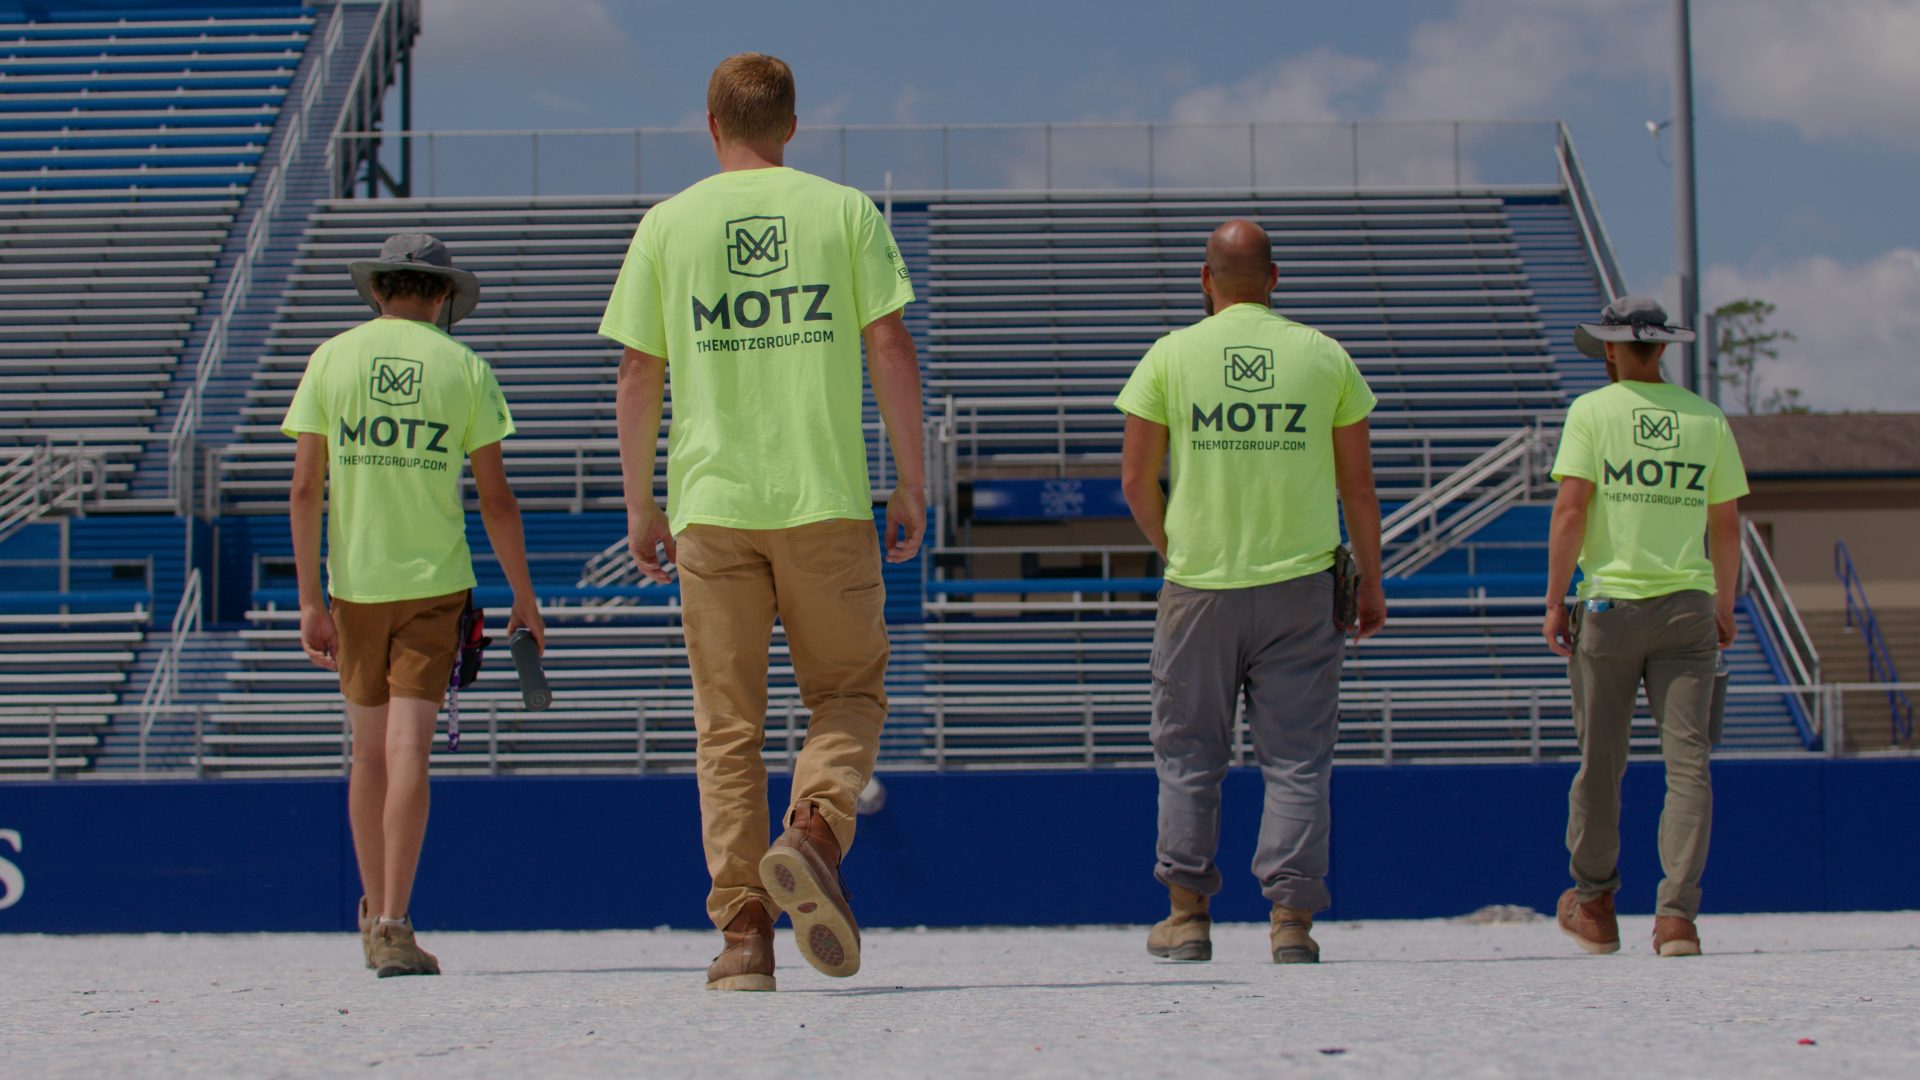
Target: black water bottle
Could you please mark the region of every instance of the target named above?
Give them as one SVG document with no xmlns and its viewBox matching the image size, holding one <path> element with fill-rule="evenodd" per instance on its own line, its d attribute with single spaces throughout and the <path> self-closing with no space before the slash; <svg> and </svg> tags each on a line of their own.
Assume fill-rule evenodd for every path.
<svg viewBox="0 0 1920 1080">
<path fill-rule="evenodd" d="M 540 711 L 549 708 L 552 702 L 552 695 L 547 678 L 542 667 L 540 646 L 529 630 L 523 628 L 515 631 L 510 639 L 509 646 L 516 668 L 524 706 L 527 710 Z"/>
</svg>

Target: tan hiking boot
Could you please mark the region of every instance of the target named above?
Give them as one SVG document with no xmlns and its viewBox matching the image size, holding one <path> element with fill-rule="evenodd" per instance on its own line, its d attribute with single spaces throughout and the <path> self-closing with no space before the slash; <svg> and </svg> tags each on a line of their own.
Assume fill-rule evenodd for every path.
<svg viewBox="0 0 1920 1080">
<path fill-rule="evenodd" d="M 708 969 L 707 990 L 740 991 L 772 991 L 776 989 L 772 918 L 758 901 L 749 901 L 723 930 L 725 948 Z"/>
<path fill-rule="evenodd" d="M 373 957 L 372 930 L 377 919 L 370 912 L 367 897 L 360 897 L 358 912 L 358 923 L 366 967 L 370 970 L 375 968 Z"/>
<path fill-rule="evenodd" d="M 1180 961 L 1210 961 L 1211 955 L 1209 902 L 1207 897 L 1170 884 L 1171 915 L 1151 928 L 1146 949 L 1153 956 Z"/>
<path fill-rule="evenodd" d="M 1608 893 L 1585 903 L 1578 901 L 1576 890 L 1570 888 L 1561 895 L 1557 909 L 1557 922 L 1560 929 L 1590 954 L 1608 954 L 1617 952 L 1620 946 L 1619 935 L 1612 894 Z"/>
<path fill-rule="evenodd" d="M 412 975 L 439 975 L 440 969 L 436 957 L 419 947 L 409 918 L 394 922 L 382 919 L 372 928 L 372 961 L 379 978 Z"/>
<path fill-rule="evenodd" d="M 1653 931 L 1653 941 L 1656 954 L 1662 957 L 1701 956 L 1701 947 L 1696 927 L 1692 919 L 1674 916 L 1657 916 Z"/>
<path fill-rule="evenodd" d="M 839 871 L 841 848 L 828 822 L 810 802 L 796 806 L 789 826 L 764 856 L 759 867 L 762 881 L 776 903 L 791 919 L 802 955 L 816 969 L 829 976 L 844 977 L 856 974 L 860 966 L 860 936 Z"/>
<path fill-rule="evenodd" d="M 1271 915 L 1270 942 L 1273 961 L 1277 963 L 1319 963 L 1320 949 L 1309 933 L 1313 923 L 1313 913 L 1274 904 Z"/>
</svg>

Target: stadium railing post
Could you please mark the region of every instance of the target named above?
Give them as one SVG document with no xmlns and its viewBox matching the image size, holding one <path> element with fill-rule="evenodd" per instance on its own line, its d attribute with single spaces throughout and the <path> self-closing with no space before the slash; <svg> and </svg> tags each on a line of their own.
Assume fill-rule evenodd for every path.
<svg viewBox="0 0 1920 1080">
<path fill-rule="evenodd" d="M 1393 761 L 1393 711 L 1391 687 L 1382 687 L 1381 692 L 1381 710 L 1382 730 L 1381 734 L 1382 764 L 1392 765 Z"/>
<path fill-rule="evenodd" d="M 1537 764 L 1541 761 L 1542 753 L 1541 724 L 1541 706 L 1539 688 L 1529 688 L 1530 757 L 1531 762 Z"/>
<path fill-rule="evenodd" d="M 1095 744 L 1094 709 L 1091 695 L 1082 694 L 1083 741 L 1084 764 L 1090 769 L 1095 763 Z"/>
<path fill-rule="evenodd" d="M 785 721 L 786 729 L 785 738 L 786 762 L 789 773 L 794 770 L 797 759 L 797 749 L 796 726 L 797 714 L 795 700 L 792 696 L 787 696 L 785 706 Z"/>
<path fill-rule="evenodd" d="M 934 701 L 934 753 L 936 770 L 945 771 L 946 734 L 944 697 L 936 697 Z"/>
<path fill-rule="evenodd" d="M 636 773 L 643 773 L 647 772 L 647 712 L 645 699 L 640 699 L 636 705 Z"/>
<path fill-rule="evenodd" d="M 49 729 L 47 758 L 48 762 L 48 780 L 57 780 L 58 754 L 58 730 L 60 709 L 58 705 L 53 705 L 49 707 L 48 720 Z"/>
<path fill-rule="evenodd" d="M 489 702 L 488 717 L 488 759 L 489 775 L 498 775 L 499 771 L 498 750 L 498 701 Z"/>
<path fill-rule="evenodd" d="M 196 705 L 193 710 L 193 766 L 196 779 L 204 777 L 204 739 L 205 705 Z"/>
</svg>

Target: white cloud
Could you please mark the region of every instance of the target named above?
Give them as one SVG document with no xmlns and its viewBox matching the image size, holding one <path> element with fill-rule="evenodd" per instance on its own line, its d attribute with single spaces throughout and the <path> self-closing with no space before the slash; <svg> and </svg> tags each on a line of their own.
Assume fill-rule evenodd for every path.
<svg viewBox="0 0 1920 1080">
<path fill-rule="evenodd" d="M 576 99 L 543 88 L 533 92 L 532 99 L 536 102 L 558 112 L 585 113 L 591 111 L 587 104 Z"/>
<path fill-rule="evenodd" d="M 912 83 L 907 83 L 900 88 L 891 105 L 890 110 L 893 121 L 897 123 L 912 123 L 918 119 L 919 106 L 923 96 L 918 86 Z"/>
<path fill-rule="evenodd" d="M 1909 0 L 1718 0 L 1697 9 L 1694 36 L 1697 78 L 1711 93 L 1714 107 L 1735 117 L 1791 123 L 1808 139 L 1863 134 L 1908 147 L 1920 142 L 1920 18 L 1920 4 Z"/>
<path fill-rule="evenodd" d="M 1815 408 L 1896 411 L 1920 410 L 1920 250 L 1899 247 L 1863 263 L 1848 264 L 1823 256 L 1766 269 L 1746 270 L 1724 265 L 1712 266 L 1703 279 L 1703 299 L 1708 308 L 1735 299 L 1752 297 L 1770 301 L 1779 307 L 1771 325 L 1793 332 L 1799 340 L 1783 344 L 1781 357 L 1768 374 L 1773 385 L 1799 387 Z"/>
<path fill-rule="evenodd" d="M 1352 114 L 1361 94 L 1377 82 L 1383 66 L 1378 62 L 1345 54 L 1333 49 L 1323 48 L 1283 61 L 1231 84 L 1218 84 L 1196 88 L 1177 97 L 1170 110 L 1171 120 L 1202 122 L 1267 122 L 1335 120 Z"/>
<path fill-rule="evenodd" d="M 799 122 L 804 125 L 831 125 L 840 123 L 847 109 L 851 106 L 853 99 L 851 94 L 843 93 L 822 101 L 810 103 L 803 101 L 797 111 Z"/>
<path fill-rule="evenodd" d="M 1571 85 L 1605 75 L 1637 75 L 1665 63 L 1666 53 L 1648 46 L 1661 35 L 1655 20 L 1651 32 L 1622 33 L 1622 26 L 1638 25 L 1644 31 L 1655 11 L 1652 0 L 1563 0 L 1525 5 L 1463 0 L 1448 17 L 1419 23 L 1410 34 L 1407 62 L 1391 72 L 1381 99 L 1380 116 L 1410 119 L 1496 119 L 1539 118 L 1550 113 L 1553 101 Z"/>
<path fill-rule="evenodd" d="M 511 74 L 550 78 L 557 74 L 573 76 L 617 70 L 633 62 L 636 47 L 601 0 L 424 0 L 419 51 L 431 58 L 443 57 L 463 69 L 462 74 L 487 77 Z"/>
</svg>

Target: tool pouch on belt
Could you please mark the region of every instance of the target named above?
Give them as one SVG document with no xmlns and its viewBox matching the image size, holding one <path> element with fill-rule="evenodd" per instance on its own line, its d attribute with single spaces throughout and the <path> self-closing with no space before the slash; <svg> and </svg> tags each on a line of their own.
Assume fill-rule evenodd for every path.
<svg viewBox="0 0 1920 1080">
<path fill-rule="evenodd" d="M 469 592 L 466 603 L 457 623 L 457 638 L 458 650 L 450 676 L 448 702 L 448 750 L 457 750 L 460 742 L 458 697 L 460 690 L 470 687 L 476 680 L 480 671 L 485 650 L 492 642 L 484 633 L 485 612 L 473 604 L 473 593 Z"/>
<path fill-rule="evenodd" d="M 1357 623 L 1357 601 L 1360 576 L 1357 563 L 1348 547 L 1344 544 L 1335 547 L 1333 572 L 1334 577 L 1333 610 L 1333 624 L 1343 633 L 1351 631 Z"/>
</svg>

